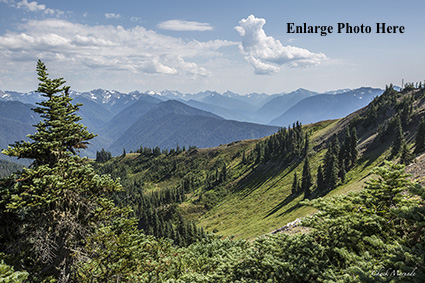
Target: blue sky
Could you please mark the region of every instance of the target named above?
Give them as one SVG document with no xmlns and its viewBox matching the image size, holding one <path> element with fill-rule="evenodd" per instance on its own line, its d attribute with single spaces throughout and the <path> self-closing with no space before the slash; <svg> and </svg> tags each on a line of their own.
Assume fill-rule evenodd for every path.
<svg viewBox="0 0 425 283">
<path fill-rule="evenodd" d="M 53 77 L 64 77 L 73 90 L 86 91 L 97 88 L 113 89 L 124 92 L 155 90 L 177 90 L 184 93 L 211 90 L 222 92 L 228 90 L 242 94 L 254 92 L 269 93 L 289 92 L 298 88 L 320 91 L 367 86 L 384 88 L 389 83 L 400 85 L 402 81 L 424 81 L 425 45 L 425 31 L 425 1 L 340 1 L 313 0 L 289 1 L 207 1 L 203 0 L 189 1 L 164 0 L 154 1 L 127 0 L 115 1 L 86 0 L 62 1 L 0 0 L 0 90 L 30 91 L 37 87 L 35 68 L 38 57 L 44 61 Z M 287 23 L 333 26 L 334 32 L 325 36 L 318 34 L 288 34 Z M 336 33 L 337 23 L 347 23 L 353 26 L 364 24 L 372 27 L 372 32 L 368 34 Z M 406 27 L 403 34 L 376 34 L 377 22 Z"/>
</svg>

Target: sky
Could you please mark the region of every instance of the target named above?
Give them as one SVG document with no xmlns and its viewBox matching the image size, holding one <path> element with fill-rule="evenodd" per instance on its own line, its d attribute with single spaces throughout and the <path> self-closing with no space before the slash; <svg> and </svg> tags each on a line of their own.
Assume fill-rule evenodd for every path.
<svg viewBox="0 0 425 283">
<path fill-rule="evenodd" d="M 272 94 L 292 91 L 301 88 L 322 92 L 332 90 L 366 86 L 382 88 L 387 84 L 401 85 L 403 79 L 407 82 L 419 82 L 425 79 L 424 67 L 425 59 L 425 1 L 363 0 L 358 1 L 326 0 L 275 1 L 228 0 L 224 1 L 188 0 L 123 0 L 119 1 L 83 0 L 64 1 L 60 0 L 0 0 L 0 90 L 28 92 L 37 88 L 36 62 L 39 58 L 45 63 L 52 78 L 63 77 L 74 91 L 86 91 L 101 88 L 123 92 L 176 90 L 186 94 L 209 90 L 221 92 L 230 91 L 245 95 L 252 92 Z M 288 32 L 288 22 L 298 26 L 318 26 L 333 27 L 333 32 L 323 36 L 319 33 Z M 377 23 L 383 23 L 387 26 L 404 26 L 403 34 L 398 27 L 395 33 L 377 33 Z M 354 28 L 351 34 L 344 28 L 338 33 L 338 23 Z M 371 32 L 354 32 L 360 26 L 370 26 Z"/>
</svg>

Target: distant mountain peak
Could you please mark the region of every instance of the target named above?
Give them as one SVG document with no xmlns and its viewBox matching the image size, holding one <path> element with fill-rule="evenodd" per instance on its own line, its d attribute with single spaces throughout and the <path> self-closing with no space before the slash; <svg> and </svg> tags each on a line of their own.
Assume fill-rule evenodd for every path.
<svg viewBox="0 0 425 283">
<path fill-rule="evenodd" d="M 221 95 L 229 97 L 235 97 L 240 96 L 240 95 L 229 90 L 227 90 Z"/>
<path fill-rule="evenodd" d="M 304 88 L 298 88 L 298 89 L 293 92 L 309 91 L 311 91 Z"/>
<path fill-rule="evenodd" d="M 353 89 L 347 88 L 343 89 L 340 89 L 328 91 L 324 92 L 324 94 L 338 94 L 350 91 Z"/>
</svg>

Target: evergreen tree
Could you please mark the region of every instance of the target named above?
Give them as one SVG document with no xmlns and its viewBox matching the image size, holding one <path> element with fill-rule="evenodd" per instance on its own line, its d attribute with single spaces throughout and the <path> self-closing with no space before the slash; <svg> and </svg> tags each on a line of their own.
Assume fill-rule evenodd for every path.
<svg viewBox="0 0 425 283">
<path fill-rule="evenodd" d="M 333 142 L 332 141 L 331 145 L 332 152 L 335 156 L 336 159 L 339 155 L 340 151 L 340 145 L 338 137 L 334 133 Z"/>
<path fill-rule="evenodd" d="M 309 155 L 308 154 L 309 148 L 310 147 L 308 135 L 307 133 L 305 137 L 304 152 L 305 156 Z"/>
<path fill-rule="evenodd" d="M 326 187 L 328 190 L 332 190 L 336 188 L 338 181 L 338 175 L 337 158 L 334 152 L 334 148 L 332 145 L 328 150 L 325 155 L 324 166 L 324 174 Z"/>
<path fill-rule="evenodd" d="M 227 179 L 227 169 L 226 164 L 223 164 L 220 174 L 219 181 L 222 182 L 226 181 Z"/>
<path fill-rule="evenodd" d="M 400 152 L 402 147 L 405 142 L 403 131 L 400 118 L 397 115 L 397 118 L 395 120 L 394 134 L 393 139 L 391 152 L 392 156 L 397 156 Z"/>
<path fill-rule="evenodd" d="M 341 181 L 341 183 L 345 183 L 346 173 L 346 171 L 344 167 L 341 167 L 339 173 L 339 177 Z"/>
<path fill-rule="evenodd" d="M 338 169 L 335 162 L 334 162 L 331 167 L 331 169 L 328 176 L 327 183 L 327 188 L 328 190 L 332 190 L 336 188 L 338 183 Z"/>
<path fill-rule="evenodd" d="M 311 193 L 310 189 L 313 184 L 310 167 L 309 160 L 308 156 L 306 156 L 303 169 L 302 175 L 302 179 L 301 188 L 304 193 L 305 198 L 307 198 L 309 197 Z"/>
<path fill-rule="evenodd" d="M 326 188 L 326 186 L 323 173 L 322 166 L 323 165 L 319 165 L 317 172 L 317 189 L 319 192 L 323 192 Z"/>
<path fill-rule="evenodd" d="M 330 152 L 328 156 L 328 157 L 325 161 L 325 183 L 328 190 L 332 190 L 336 188 L 338 181 L 338 173 L 337 162 L 335 154 L 331 151 Z"/>
<path fill-rule="evenodd" d="M 350 160 L 351 166 L 355 165 L 356 161 L 357 163 L 358 154 L 357 145 L 358 141 L 356 129 L 353 125 L 350 130 L 350 135 L 351 139 L 350 146 Z"/>
<path fill-rule="evenodd" d="M 104 148 L 102 148 L 102 149 L 99 153 L 99 151 L 96 152 L 96 162 L 100 162 L 103 163 L 107 161 L 112 158 L 111 152 L 108 152 L 104 150 Z"/>
<path fill-rule="evenodd" d="M 341 162 L 346 170 L 348 169 L 351 163 L 351 156 L 352 152 L 351 147 L 352 147 L 351 142 L 352 144 L 351 136 L 350 132 L 349 127 L 346 127 L 345 132 L 345 134 L 343 146 L 341 149 L 341 155 L 342 162 Z"/>
<path fill-rule="evenodd" d="M 298 181 L 297 173 L 295 171 L 294 176 L 291 190 L 292 194 L 297 194 L 299 192 L 299 188 Z"/>
<path fill-rule="evenodd" d="M 422 117 L 419 123 L 417 130 L 415 141 L 415 153 L 419 153 L 425 151 L 425 121 L 424 117 Z"/>
<path fill-rule="evenodd" d="M 407 165 L 408 164 L 413 160 L 413 157 L 408 147 L 407 143 L 403 143 L 400 153 L 400 163 L 403 164 Z"/>
<path fill-rule="evenodd" d="M 69 88 L 63 79 L 49 79 L 45 65 L 38 60 L 37 67 L 39 83 L 38 91 L 46 100 L 38 104 L 34 111 L 41 114 L 42 120 L 36 125 L 37 133 L 28 136 L 33 142 L 17 142 L 1 153 L 11 156 L 33 159 L 32 165 L 24 170 L 17 176 L 13 176 L 0 183 L 0 208 L 2 212 L 0 226 L 9 225 L 8 229 L 0 229 L 0 239 L 2 250 L 10 253 L 11 258 L 20 259 L 19 266 L 25 268 L 30 274 L 30 282 L 51 276 L 62 282 L 75 280 L 75 264 L 82 259 L 81 255 L 85 248 L 85 241 L 103 221 L 109 219 L 109 215 L 113 215 L 114 205 L 103 195 L 121 189 L 120 185 L 108 177 L 99 177 L 86 160 L 75 154 L 80 149 L 85 148 L 87 144 L 95 135 L 88 132 L 87 128 L 77 122 L 82 119 L 75 114 L 81 105 L 73 105 L 69 96 Z M 15 220 L 10 224 L 10 219 Z"/>
</svg>

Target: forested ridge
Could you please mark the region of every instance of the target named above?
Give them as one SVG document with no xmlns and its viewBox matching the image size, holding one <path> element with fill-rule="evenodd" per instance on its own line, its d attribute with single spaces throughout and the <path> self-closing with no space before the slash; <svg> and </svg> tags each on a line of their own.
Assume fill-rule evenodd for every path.
<svg viewBox="0 0 425 283">
<path fill-rule="evenodd" d="M 38 90 L 45 99 L 34 110 L 42 117 L 29 141 L 17 142 L 2 152 L 7 155 L 34 160 L 31 166 L 1 179 L 0 279 L 6 282 L 322 282 L 423 282 L 425 278 L 425 189 L 405 173 L 405 166 L 420 158 L 425 150 L 425 128 L 424 115 L 425 89 L 420 85 L 409 84 L 399 93 L 390 86 L 368 106 L 341 120 L 327 121 L 305 126 L 298 123 L 283 128 L 273 135 L 259 140 L 240 141 L 210 149 L 186 148 L 165 149 L 141 147 L 135 152 L 123 152 L 121 156 L 113 157 L 105 150 L 99 151 L 94 162 L 77 155 L 95 135 L 87 131 L 75 113 L 81 105 L 74 105 L 63 79 L 50 79 L 44 64 L 39 60 L 37 68 L 40 83 Z M 303 215 L 301 232 L 268 235 L 249 241 L 236 234 L 236 238 L 220 236 L 220 225 L 215 225 L 215 218 L 222 222 L 226 209 L 232 207 L 236 216 L 244 213 L 236 199 L 248 204 L 259 191 L 265 197 L 276 193 L 284 199 L 272 202 L 256 201 L 256 208 L 265 224 L 273 217 L 278 221 L 293 213 L 309 207 L 316 210 Z M 259 220 L 246 218 L 261 227 L 252 234 L 263 231 Z"/>
</svg>

